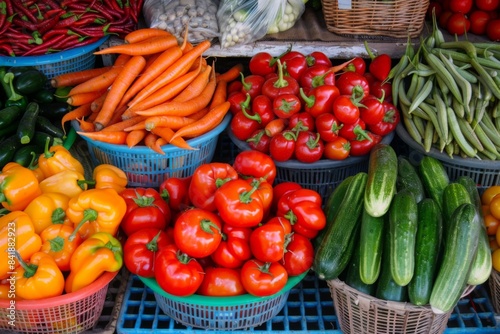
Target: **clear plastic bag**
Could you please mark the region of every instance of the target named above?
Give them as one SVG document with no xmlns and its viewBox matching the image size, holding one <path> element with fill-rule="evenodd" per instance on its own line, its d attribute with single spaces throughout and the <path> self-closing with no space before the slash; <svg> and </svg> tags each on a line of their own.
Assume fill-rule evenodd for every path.
<svg viewBox="0 0 500 334">
<path fill-rule="evenodd" d="M 219 36 L 218 26 L 216 17 L 219 4 L 219 0 L 145 0 L 143 7 L 143 15 L 146 23 L 149 27 L 162 29 L 168 31 L 178 38 L 179 43 L 183 41 L 186 28 L 188 29 L 188 41 L 195 44 L 205 40 L 211 40 Z"/>
<path fill-rule="evenodd" d="M 217 14 L 220 35 L 219 40 L 222 48 L 227 48 L 239 44 L 247 44 L 255 41 L 263 37 L 269 33 L 274 33 L 287 30 L 292 27 L 295 22 L 302 14 L 305 9 L 305 4 L 304 0 L 221 0 Z"/>
</svg>

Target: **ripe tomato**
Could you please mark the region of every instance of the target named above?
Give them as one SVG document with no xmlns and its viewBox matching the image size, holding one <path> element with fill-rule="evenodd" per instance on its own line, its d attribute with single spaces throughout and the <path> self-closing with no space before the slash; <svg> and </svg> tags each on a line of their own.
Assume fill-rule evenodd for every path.
<svg viewBox="0 0 500 334">
<path fill-rule="evenodd" d="M 294 233 L 291 237 L 291 240 L 287 246 L 285 254 L 281 262 L 287 270 L 289 276 L 295 276 L 300 275 L 310 269 L 313 263 L 314 257 L 314 249 L 312 244 L 310 240 L 306 237 L 298 233 Z"/>
<path fill-rule="evenodd" d="M 325 148 L 323 154 L 325 158 L 333 160 L 343 160 L 349 157 L 350 151 L 350 142 L 346 139 L 342 137 L 337 137 L 335 140 L 325 143 Z"/>
<path fill-rule="evenodd" d="M 494 197 L 498 194 L 500 194 L 500 185 L 493 185 L 484 190 L 484 191 L 481 197 L 481 201 L 483 205 L 489 205 L 493 197 Z"/>
<path fill-rule="evenodd" d="M 288 280 L 288 274 L 284 266 L 278 262 L 263 262 L 256 259 L 251 259 L 246 262 L 241 269 L 242 284 L 249 294 L 256 296 L 268 296 L 279 292 L 286 284 Z"/>
<path fill-rule="evenodd" d="M 470 27 L 470 22 L 468 18 L 463 13 L 457 12 L 458 13 L 453 13 L 449 18 L 446 25 L 446 28 L 450 34 L 454 34 L 460 36 L 464 34 L 469 31 Z"/>
<path fill-rule="evenodd" d="M 438 22 L 439 26 L 446 29 L 447 25 L 447 23 L 450 17 L 453 13 L 452 12 L 448 10 L 449 11 L 443 11 L 441 15 L 438 18 Z"/>
<path fill-rule="evenodd" d="M 494 217 L 493 215 L 489 214 L 484 216 L 484 224 L 486 228 L 487 232 L 488 235 L 493 236 L 491 235 L 496 235 L 498 228 L 498 227 L 500 224 L 500 220 Z"/>
<path fill-rule="evenodd" d="M 219 267 L 208 267 L 204 269 L 205 273 L 202 283 L 197 292 L 198 294 L 206 296 L 212 296 L 223 297 L 241 295 L 246 293 L 241 282 L 240 273 L 239 269 L 234 269 Z"/>
<path fill-rule="evenodd" d="M 486 12 L 481 10 L 475 10 L 469 15 L 470 23 L 471 21 L 470 31 L 475 34 L 480 35 L 485 35 L 486 33 L 486 26 L 490 19 L 490 15 Z"/>
<path fill-rule="evenodd" d="M 494 11 L 498 9 L 500 2 L 499 0 L 475 0 L 475 4 L 478 9 L 485 11 Z"/>
<path fill-rule="evenodd" d="M 500 249 L 496 249 L 492 254 L 492 261 L 493 269 L 497 270 L 495 271 L 500 271 Z M 499 238 L 497 236 L 497 242 Z"/>
<path fill-rule="evenodd" d="M 450 8 L 451 11 L 455 13 L 460 13 L 467 14 L 472 8 L 473 4 L 473 0 L 450 0 L 449 4 Z"/>
<path fill-rule="evenodd" d="M 265 262 L 274 262 L 279 261 L 284 257 L 286 246 L 290 237 L 291 226 L 289 221 L 280 217 L 273 217 L 262 225 L 253 230 L 250 236 L 250 243 L 253 256 L 259 260 Z"/>
<path fill-rule="evenodd" d="M 486 30 L 486 34 L 490 40 L 494 41 L 500 41 L 500 19 L 493 19 L 488 22 Z"/>
</svg>

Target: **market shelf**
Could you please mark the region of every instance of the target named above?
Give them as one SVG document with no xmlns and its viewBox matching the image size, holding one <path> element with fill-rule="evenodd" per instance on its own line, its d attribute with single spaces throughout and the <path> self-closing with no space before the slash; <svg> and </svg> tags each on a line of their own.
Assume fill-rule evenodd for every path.
<svg viewBox="0 0 500 334">
<path fill-rule="evenodd" d="M 255 333 L 274 333 L 278 332 L 309 333 L 318 333 L 342 334 L 340 328 L 329 289 L 325 282 L 317 279 L 315 275 L 311 273 L 299 284 L 291 290 L 288 300 L 284 308 L 276 317 L 262 325 L 248 330 Z M 149 333 L 152 329 L 156 333 L 176 333 L 183 334 L 187 333 L 206 332 L 206 330 L 188 327 L 177 323 L 172 319 L 163 313 L 156 303 L 153 291 L 145 286 L 136 275 L 131 275 L 128 282 L 118 320 L 117 329 L 117 334 L 136 333 Z M 500 325 L 495 316 L 494 310 L 489 298 L 486 286 L 479 286 L 468 296 L 460 300 L 449 320 L 445 334 L 462 333 L 500 333 Z"/>
</svg>

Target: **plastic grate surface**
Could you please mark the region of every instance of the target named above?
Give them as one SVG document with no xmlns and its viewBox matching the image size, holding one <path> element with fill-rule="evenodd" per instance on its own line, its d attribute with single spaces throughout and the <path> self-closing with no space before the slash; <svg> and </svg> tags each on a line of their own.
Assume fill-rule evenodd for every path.
<svg viewBox="0 0 500 334">
<path fill-rule="evenodd" d="M 330 291 L 325 281 L 318 280 L 314 274 L 308 274 L 301 283 L 291 290 L 287 301 L 284 307 L 277 316 L 260 326 L 249 329 L 250 332 L 261 333 L 291 332 L 298 333 L 342 333 L 336 316 Z M 203 329 L 187 327 L 176 322 L 162 312 L 155 299 L 153 291 L 143 285 L 137 276 L 131 275 L 128 282 L 117 324 L 117 334 L 134 333 L 150 333 L 151 329 L 156 333 L 168 333 L 207 332 Z M 485 287 L 479 286 L 467 297 L 460 300 L 449 320 L 445 334 L 458 333 L 500 333 L 500 328 L 495 318 L 495 314 Z"/>
</svg>

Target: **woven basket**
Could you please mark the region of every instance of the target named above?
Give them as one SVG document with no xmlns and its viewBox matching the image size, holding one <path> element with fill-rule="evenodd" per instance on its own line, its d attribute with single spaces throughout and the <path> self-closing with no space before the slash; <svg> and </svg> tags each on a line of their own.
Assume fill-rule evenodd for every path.
<svg viewBox="0 0 500 334">
<path fill-rule="evenodd" d="M 341 35 L 364 37 L 375 37 L 406 38 L 410 37 L 414 38 L 419 36 L 423 28 L 425 19 L 425 14 L 429 4 L 429 0 L 394 0 L 390 1 L 370 0 L 352 0 L 348 1 L 336 0 L 322 0 L 323 13 L 328 31 Z"/>
<path fill-rule="evenodd" d="M 327 282 L 331 292 L 336 313 L 338 317 L 341 329 L 344 334 L 365 334 L 374 333 L 381 334 L 386 333 L 409 334 L 434 334 L 443 333 L 447 326 L 448 320 L 452 312 L 441 314 L 435 314 L 429 306 L 416 306 L 408 303 L 385 301 L 360 292 L 352 288 L 340 280 L 336 279 Z"/>
<path fill-rule="evenodd" d="M 500 315 L 500 274 L 497 270 L 492 270 L 491 274 L 488 281 L 489 286 L 491 295 L 491 301 L 496 313 Z"/>
</svg>

